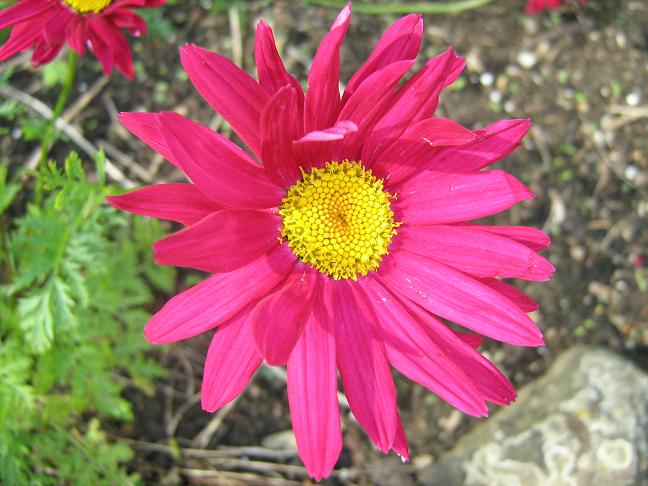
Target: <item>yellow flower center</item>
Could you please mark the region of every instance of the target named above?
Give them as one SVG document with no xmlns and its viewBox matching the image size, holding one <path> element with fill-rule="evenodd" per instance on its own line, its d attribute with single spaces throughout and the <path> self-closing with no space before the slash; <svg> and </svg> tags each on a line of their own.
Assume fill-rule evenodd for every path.
<svg viewBox="0 0 648 486">
<path fill-rule="evenodd" d="M 382 180 L 375 177 L 358 162 L 346 160 L 342 162 L 327 162 L 323 168 L 316 168 L 307 173 L 302 172 L 303 178 L 290 187 L 279 209 L 283 222 L 281 233 L 282 239 L 301 260 L 334 279 L 356 279 L 378 268 L 400 223 L 395 222 L 389 202 L 394 196 L 384 191 Z"/>
<path fill-rule="evenodd" d="M 112 0 L 63 0 L 68 6 L 79 13 L 83 14 L 92 13 L 97 13 L 109 6 L 112 2 Z"/>
</svg>

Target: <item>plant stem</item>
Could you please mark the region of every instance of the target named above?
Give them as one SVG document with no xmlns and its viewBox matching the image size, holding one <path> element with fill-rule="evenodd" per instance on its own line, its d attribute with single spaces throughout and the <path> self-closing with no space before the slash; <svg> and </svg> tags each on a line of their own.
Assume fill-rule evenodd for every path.
<svg viewBox="0 0 648 486">
<path fill-rule="evenodd" d="M 436 14 L 455 14 L 467 10 L 479 7 L 489 3 L 493 0 L 447 0 L 449 1 L 429 2 L 396 2 L 388 4 L 364 3 L 355 2 L 353 5 L 353 10 L 358 13 L 381 15 L 384 14 L 404 14 L 413 13 Z M 306 4 L 339 8 L 343 7 L 348 1 L 328 0 L 302 0 Z"/>
<path fill-rule="evenodd" d="M 46 162 L 48 154 L 56 134 L 56 122 L 62 113 L 68 100 L 75 77 L 78 54 L 70 50 L 68 56 L 66 74 L 62 88 L 60 92 L 51 118 L 44 136 L 41 143 L 41 155 L 39 163 L 41 166 Z"/>
</svg>

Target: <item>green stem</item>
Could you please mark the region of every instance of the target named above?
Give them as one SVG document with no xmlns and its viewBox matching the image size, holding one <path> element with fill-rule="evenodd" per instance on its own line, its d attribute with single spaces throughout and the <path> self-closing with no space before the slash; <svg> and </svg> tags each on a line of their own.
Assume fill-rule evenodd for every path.
<svg viewBox="0 0 648 486">
<path fill-rule="evenodd" d="M 363 3 L 353 2 L 353 11 L 359 13 L 379 15 L 386 14 L 405 14 L 412 13 L 435 14 L 454 14 L 458 13 L 485 5 L 493 0 L 456 0 L 454 1 L 424 2 L 402 2 L 387 4 Z M 343 7 L 348 1 L 328 0 L 302 0 L 306 4 L 339 8 Z"/>
<path fill-rule="evenodd" d="M 53 144 L 56 132 L 56 122 L 62 113 L 68 100 L 75 77 L 78 55 L 73 51 L 69 51 L 67 63 L 66 74 L 61 92 L 60 92 L 45 134 L 41 143 L 41 155 L 39 163 L 41 165 L 45 163 L 50 149 Z"/>
</svg>

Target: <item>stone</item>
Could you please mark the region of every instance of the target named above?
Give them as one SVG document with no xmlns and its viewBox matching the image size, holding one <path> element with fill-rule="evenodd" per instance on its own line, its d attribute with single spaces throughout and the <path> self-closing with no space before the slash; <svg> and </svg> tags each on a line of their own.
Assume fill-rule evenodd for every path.
<svg viewBox="0 0 648 486">
<path fill-rule="evenodd" d="M 564 353 L 544 376 L 522 389 L 516 402 L 479 425 L 459 441 L 455 448 L 418 473 L 419 482 L 424 485 L 545 486 L 648 485 L 648 375 L 624 358 L 606 350 L 577 347 Z"/>
<path fill-rule="evenodd" d="M 296 441 L 292 429 L 274 433 L 267 436 L 262 439 L 261 444 L 264 447 L 276 450 L 297 451 Z"/>
</svg>

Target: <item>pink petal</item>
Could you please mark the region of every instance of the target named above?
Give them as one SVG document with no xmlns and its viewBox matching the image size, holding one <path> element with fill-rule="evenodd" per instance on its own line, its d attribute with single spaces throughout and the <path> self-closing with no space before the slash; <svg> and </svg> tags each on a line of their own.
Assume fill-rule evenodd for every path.
<svg viewBox="0 0 648 486">
<path fill-rule="evenodd" d="M 109 37 L 103 35 L 102 31 L 107 29 L 101 29 L 102 21 L 96 19 L 98 16 L 90 16 L 83 19 L 86 26 L 86 31 L 89 41 L 90 49 L 94 54 L 101 65 L 105 75 L 109 76 L 112 72 L 115 62 L 114 55 L 109 43 Z"/>
<path fill-rule="evenodd" d="M 93 49 L 105 68 L 104 62 L 101 58 L 110 59 L 110 67 L 112 67 L 112 61 L 114 61 L 118 68 L 124 75 L 130 79 L 134 79 L 134 68 L 130 48 L 126 39 L 117 27 L 109 22 L 104 16 L 99 15 L 88 16 L 87 26 L 88 24 L 89 33 L 93 40 Z M 105 51 L 100 51 L 98 45 L 95 50 L 95 40 L 100 38 L 105 47 Z M 109 68 L 105 71 L 110 72 Z"/>
<path fill-rule="evenodd" d="M 425 171 L 393 188 L 398 197 L 393 206 L 405 215 L 406 223 L 414 225 L 426 225 L 471 220 L 495 214 L 510 208 L 518 202 L 534 197 L 533 193 L 524 185 L 514 177 L 502 171 L 491 171 L 466 174 Z"/>
<path fill-rule="evenodd" d="M 537 310 L 539 306 L 534 300 L 523 292 L 512 286 L 500 280 L 492 278 L 479 279 L 484 284 L 497 291 L 516 305 L 526 313 L 533 312 Z"/>
<path fill-rule="evenodd" d="M 115 207 L 133 213 L 154 218 L 176 221 L 185 225 L 190 225 L 196 223 L 210 214 L 223 208 L 202 194 L 193 184 L 183 183 L 169 183 L 149 186 L 144 187 L 119 196 L 109 196 L 105 198 Z"/>
<path fill-rule="evenodd" d="M 302 133 L 298 100 L 295 90 L 291 87 L 286 86 L 277 91 L 265 107 L 261 116 L 261 127 L 262 139 L 261 158 L 268 174 L 283 187 L 289 187 L 302 176 L 293 150 L 293 141 L 301 137 Z"/>
<path fill-rule="evenodd" d="M 244 151 L 218 133 L 175 113 L 159 113 L 158 118 L 158 129 L 174 159 L 184 172 L 203 193 L 218 203 L 228 207 L 252 209 L 269 208 L 279 205 L 284 194 L 283 190 L 268 179 L 265 171 L 254 163 Z"/>
<path fill-rule="evenodd" d="M 70 21 L 75 15 L 69 10 L 66 9 L 52 16 L 51 20 L 46 23 L 42 31 L 43 39 L 46 48 L 51 48 L 53 44 L 63 44 L 65 40 L 65 29 Z"/>
<path fill-rule="evenodd" d="M 510 238 L 518 242 L 527 246 L 534 251 L 539 251 L 549 246 L 551 242 L 550 237 L 543 231 L 533 227 L 517 226 L 477 226 L 477 228 Z"/>
<path fill-rule="evenodd" d="M 450 49 L 443 54 L 432 59 L 399 89 L 398 98 L 388 112 L 377 124 L 371 135 L 367 139 L 361 160 L 367 160 L 383 151 L 386 145 L 400 136 L 407 127 L 421 120 L 432 117 L 436 110 L 440 93 L 446 85 L 449 76 L 453 75 L 453 69 L 456 62 L 463 61 Z"/>
<path fill-rule="evenodd" d="M 347 85 L 343 98 L 343 105 L 349 99 L 358 88 L 369 76 L 393 63 L 405 60 L 410 61 L 415 59 L 420 49 L 423 27 L 423 19 L 421 14 L 411 14 L 403 17 L 392 24 L 383 35 L 367 60 L 353 76 Z"/>
<path fill-rule="evenodd" d="M 277 50 L 272 30 L 263 20 L 260 20 L 256 27 L 255 48 L 255 57 L 258 77 L 260 86 L 271 96 L 285 86 L 290 86 L 294 89 L 297 96 L 297 104 L 300 112 L 299 119 L 303 121 L 304 94 L 299 81 L 289 74 L 286 70 Z"/>
<path fill-rule="evenodd" d="M 356 160 L 360 158 L 363 145 L 368 134 L 391 106 L 396 98 L 396 88 L 403 75 L 408 71 L 413 64 L 412 60 L 395 62 L 374 72 L 361 83 L 345 103 L 339 116 L 339 120 L 350 120 L 357 125 L 358 131 L 347 138 L 341 153 L 341 158 Z"/>
<path fill-rule="evenodd" d="M 555 269 L 547 260 L 526 246 L 511 239 L 480 230 L 478 226 L 464 226 L 435 225 L 431 226 L 422 226 L 404 227 L 399 229 L 399 240 L 404 250 L 433 259 L 468 274 L 479 277 L 512 277 L 535 281 L 546 281 L 550 279 Z"/>
<path fill-rule="evenodd" d="M 116 65 L 120 72 L 129 79 L 133 80 L 135 77 L 135 73 L 131 49 L 125 37 L 117 28 L 113 26 L 114 35 L 111 40 L 111 47 L 112 47 Z"/>
<path fill-rule="evenodd" d="M 51 17 L 44 14 L 14 26 L 11 31 L 8 39 L 0 48 L 0 61 L 4 61 L 25 50 L 31 47 L 42 38 L 42 30 Z"/>
<path fill-rule="evenodd" d="M 518 120 L 502 120 L 475 132 L 477 140 L 464 146 L 450 147 L 441 150 L 435 158 L 429 161 L 425 168 L 429 168 L 436 171 L 445 172 L 470 172 L 479 170 L 500 160 L 508 155 L 519 145 L 531 126 L 531 121 L 527 119 Z"/>
<path fill-rule="evenodd" d="M 10 7 L 0 10 L 0 29 L 4 29 L 29 20 L 52 8 L 52 5 L 41 0 L 24 0 Z"/>
<path fill-rule="evenodd" d="M 308 74 L 308 88 L 305 98 L 305 110 L 304 114 L 305 128 L 307 132 L 319 130 L 332 126 L 337 118 L 340 110 L 339 80 L 340 70 L 340 55 L 339 50 L 347 31 L 351 14 L 351 4 L 349 3 L 339 14 L 328 33 L 320 44 Z"/>
<path fill-rule="evenodd" d="M 405 434 L 400 417 L 397 414 L 397 429 L 394 441 L 392 448 L 400 457 L 402 461 L 410 461 L 409 452 L 406 438 Z"/>
<path fill-rule="evenodd" d="M 320 302 L 316 301 L 313 311 L 303 332 L 288 359 L 287 376 L 287 389 L 293 428 L 299 453 L 310 475 L 318 481 L 324 477 L 328 476 L 335 465 L 342 448 L 342 438 L 339 408 L 337 400 L 336 349 L 333 334 L 328 328 L 329 319 Z"/>
<path fill-rule="evenodd" d="M 455 335 L 462 341 L 469 346 L 475 350 L 480 347 L 483 341 L 482 337 L 480 335 L 476 334 L 469 333 L 455 332 Z"/>
<path fill-rule="evenodd" d="M 71 49 L 81 55 L 84 54 L 88 40 L 87 27 L 82 17 L 77 16 L 73 16 L 68 23 L 66 30 L 66 41 Z"/>
<path fill-rule="evenodd" d="M 345 139 L 357 131 L 357 126 L 352 122 L 345 120 L 337 121 L 334 127 L 309 133 L 293 143 L 293 149 L 300 166 L 305 170 L 321 166 L 326 162 L 331 161 L 340 161 L 345 144 Z"/>
<path fill-rule="evenodd" d="M 460 366 L 471 382 L 475 384 L 478 391 L 485 400 L 502 405 L 507 405 L 516 399 L 516 394 L 511 384 L 498 369 L 453 331 L 412 302 L 404 301 L 403 305 L 423 324 L 429 338 L 446 353 L 449 358 Z"/>
<path fill-rule="evenodd" d="M 554 10 L 559 8 L 561 0 L 528 0 L 525 9 L 525 14 L 530 15 L 536 14 L 542 12 L 547 9 Z M 580 1 L 583 3 L 583 0 Z"/>
<path fill-rule="evenodd" d="M 366 306 L 362 297 L 355 290 L 356 283 L 328 280 L 328 284 L 333 286 L 333 306 L 337 355 L 337 361 L 345 393 L 354 416 L 377 446 L 385 453 L 392 447 L 397 431 L 396 392 L 385 354 L 383 343 L 379 340 L 371 312 Z"/>
<path fill-rule="evenodd" d="M 347 120 L 341 120 L 336 122 L 334 126 L 326 129 L 310 132 L 300 139 L 295 142 L 297 144 L 305 142 L 325 142 L 337 140 L 341 140 L 348 134 L 357 131 L 357 126 L 354 122 Z"/>
<path fill-rule="evenodd" d="M 48 44 L 43 41 L 38 43 L 34 49 L 32 56 L 32 61 L 36 64 L 46 64 L 52 61 L 59 53 L 62 47 L 63 42 L 51 44 Z"/>
<path fill-rule="evenodd" d="M 173 297 L 150 319 L 145 328 L 144 333 L 147 340 L 155 344 L 162 344 L 186 339 L 200 334 L 225 322 L 250 303 L 265 296 L 272 288 L 284 279 L 294 266 L 295 258 L 288 248 L 280 246 L 267 255 L 261 257 L 245 266 L 231 272 L 214 275 L 195 286 Z"/>
<path fill-rule="evenodd" d="M 161 155 L 167 160 L 177 167 L 181 168 L 168 148 L 159 127 L 158 120 L 159 113 L 139 112 L 122 112 L 119 116 L 120 122 L 132 133 L 150 147 Z"/>
<path fill-rule="evenodd" d="M 145 20 L 143 18 L 129 10 L 123 9 L 109 13 L 108 17 L 110 22 L 120 29 L 127 29 L 131 34 L 136 36 L 141 35 L 145 35 L 147 32 L 147 28 Z"/>
<path fill-rule="evenodd" d="M 430 160 L 434 159 L 443 146 L 463 145 L 475 139 L 475 133 L 450 120 L 442 118 L 428 118 L 408 127 L 399 137 L 390 144 L 385 146 L 384 151 L 374 154 L 368 159 L 363 159 L 366 166 L 373 169 L 379 177 L 389 179 L 389 185 L 394 185 L 414 174 L 419 172 L 428 165 Z"/>
<path fill-rule="evenodd" d="M 487 407 L 475 385 L 468 378 L 457 363 L 447 357 L 445 348 L 440 346 L 429 337 L 421 325 L 395 298 L 373 279 L 366 279 L 363 284 L 367 299 L 373 310 L 373 314 L 381 327 L 381 332 L 389 361 L 397 370 L 412 380 L 424 386 L 455 407 L 468 414 L 476 416 L 487 416 Z"/>
<path fill-rule="evenodd" d="M 269 365 L 285 365 L 309 318 L 312 306 L 312 298 L 317 282 L 317 272 L 307 265 L 298 265 L 276 292 L 267 296 L 256 305 L 252 313 L 253 331 L 259 352 Z"/>
<path fill-rule="evenodd" d="M 153 245 L 155 259 L 158 264 L 193 268 L 212 273 L 229 272 L 254 260 L 278 245 L 279 231 L 281 220 L 279 216 L 265 212 L 245 210 L 231 210 L 227 209 L 213 213 L 191 226 L 159 240 Z"/>
<path fill-rule="evenodd" d="M 188 43 L 180 51 L 181 61 L 189 77 L 196 88 L 209 104 L 228 121 L 232 128 L 254 154 L 260 155 L 261 145 L 259 122 L 262 110 L 269 99 L 267 92 L 252 78 L 233 63 L 224 57 Z"/>
<path fill-rule="evenodd" d="M 217 330 L 208 349 L 204 370 L 201 393 L 202 408 L 206 411 L 213 412 L 233 400 L 245 389 L 251 377 L 262 361 L 252 337 L 251 324 L 248 318 L 249 308 L 240 313 Z"/>
<path fill-rule="evenodd" d="M 538 346 L 543 344 L 542 335 L 536 326 L 520 308 L 496 291 L 476 280 L 431 259 L 401 251 L 397 251 L 385 258 L 380 269 L 379 280 L 384 287 L 395 291 L 435 314 L 488 337 L 515 345 Z"/>
</svg>

